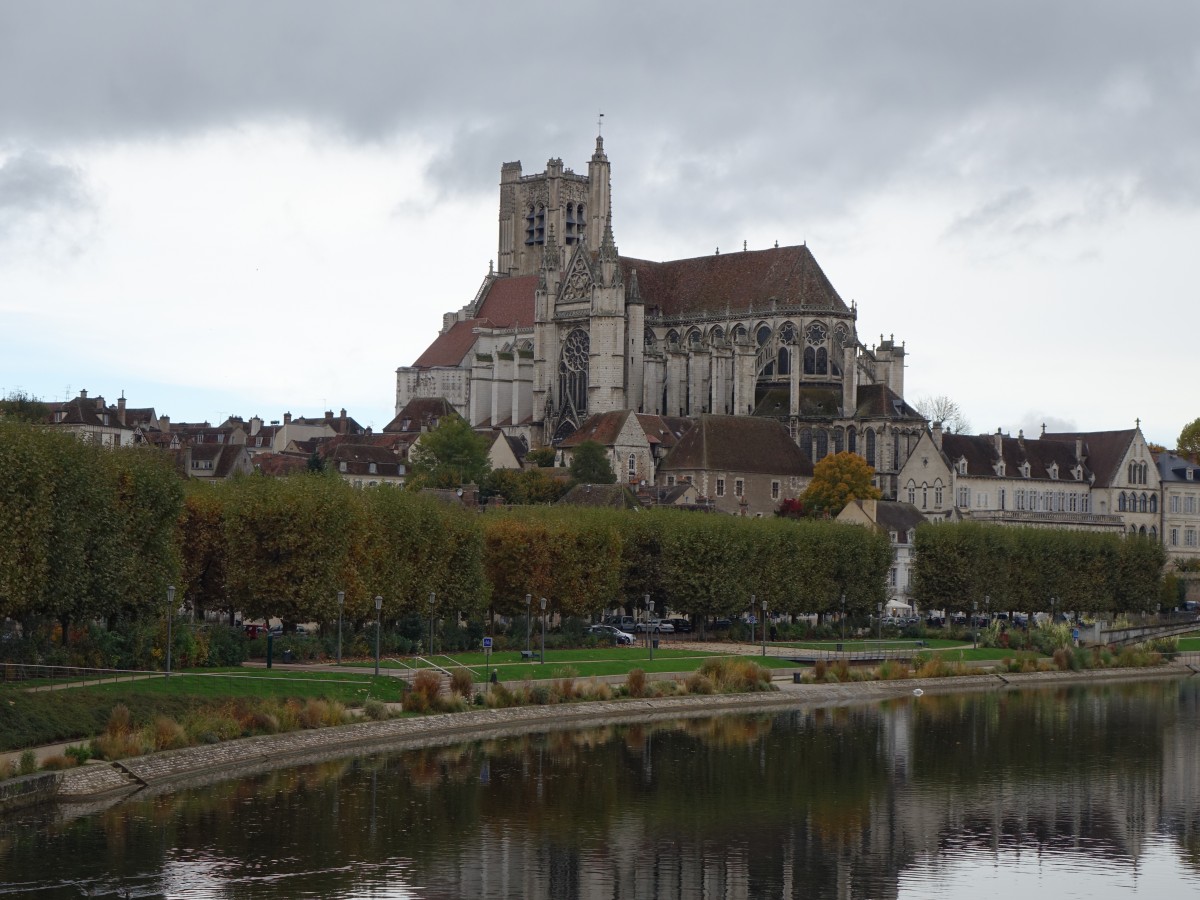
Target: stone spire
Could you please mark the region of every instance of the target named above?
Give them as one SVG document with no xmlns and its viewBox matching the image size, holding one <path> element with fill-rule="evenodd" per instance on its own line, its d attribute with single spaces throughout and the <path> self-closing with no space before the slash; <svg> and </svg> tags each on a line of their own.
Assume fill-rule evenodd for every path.
<svg viewBox="0 0 1200 900">
<path fill-rule="evenodd" d="M 557 243 L 553 223 L 549 227 L 548 232 L 543 250 L 542 267 L 543 270 L 560 270 L 562 265 L 561 257 Z"/>
<path fill-rule="evenodd" d="M 592 162 L 607 162 L 607 157 L 603 145 L 603 139 L 601 135 L 597 135 L 596 142 L 596 147 L 592 157 Z"/>
<path fill-rule="evenodd" d="M 626 293 L 627 299 L 627 304 L 643 304 L 640 292 L 636 269 L 632 269 Z"/>
<path fill-rule="evenodd" d="M 606 218 L 604 232 L 599 252 L 599 261 L 602 272 L 603 283 L 607 285 L 619 285 L 623 282 L 619 261 L 619 255 L 612 232 L 611 221 L 611 201 Z"/>
</svg>

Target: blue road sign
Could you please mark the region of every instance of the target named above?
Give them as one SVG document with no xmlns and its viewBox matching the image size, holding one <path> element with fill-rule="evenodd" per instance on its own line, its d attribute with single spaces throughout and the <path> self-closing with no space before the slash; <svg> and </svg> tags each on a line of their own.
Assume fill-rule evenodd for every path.
<svg viewBox="0 0 1200 900">
<path fill-rule="evenodd" d="M 493 637 L 483 637 L 483 647 L 486 649 L 491 649 L 493 645 Z"/>
</svg>

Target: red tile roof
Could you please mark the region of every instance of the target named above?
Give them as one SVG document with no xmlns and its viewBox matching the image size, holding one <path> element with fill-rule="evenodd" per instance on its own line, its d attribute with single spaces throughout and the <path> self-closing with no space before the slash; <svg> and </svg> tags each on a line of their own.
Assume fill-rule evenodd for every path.
<svg viewBox="0 0 1200 900">
<path fill-rule="evenodd" d="M 464 321 L 457 322 L 447 331 L 439 335 L 414 363 L 414 367 L 455 366 L 461 364 L 478 338 L 472 329 L 486 324 L 482 319 L 469 319 Z"/>
<path fill-rule="evenodd" d="M 591 416 L 581 424 L 580 428 L 562 440 L 560 446 L 564 448 L 573 448 L 586 441 L 594 441 L 606 446 L 613 446 L 629 414 L 630 410 L 618 410 Z"/>
<path fill-rule="evenodd" d="M 812 476 L 813 468 L 808 456 L 795 444 L 784 427 L 773 419 L 705 414 L 699 417 L 697 424 L 684 434 L 662 464 L 662 470 L 705 470 L 792 476 Z"/>
<path fill-rule="evenodd" d="M 537 286 L 538 275 L 497 278 L 491 285 L 476 314 L 478 318 L 485 319 L 498 328 L 519 327 L 531 328 L 534 323 L 534 294 Z"/>
</svg>

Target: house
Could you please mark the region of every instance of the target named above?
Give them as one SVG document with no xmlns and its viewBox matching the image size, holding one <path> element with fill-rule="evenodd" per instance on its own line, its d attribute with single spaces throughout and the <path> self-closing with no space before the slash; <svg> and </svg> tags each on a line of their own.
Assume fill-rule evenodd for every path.
<svg viewBox="0 0 1200 900">
<path fill-rule="evenodd" d="M 671 488 L 685 481 L 697 487 L 701 500 L 711 503 L 717 511 L 739 515 L 768 515 L 774 512 L 782 500 L 798 497 L 807 487 L 813 472 L 812 463 L 779 422 L 768 418 L 706 414 L 699 416 L 694 425 L 681 436 L 676 445 L 659 465 L 656 482 L 658 488 Z"/>
<path fill-rule="evenodd" d="M 908 502 L 866 499 L 851 501 L 837 517 L 837 521 L 867 527 L 889 536 L 893 552 L 893 561 L 888 578 L 888 611 L 916 611 L 910 592 L 915 536 L 918 526 L 926 522 L 926 518 L 916 506 Z"/>
<path fill-rule="evenodd" d="M 1162 489 L 1160 532 L 1169 561 L 1177 567 L 1181 564 L 1200 565 L 1200 461 L 1183 457 L 1164 451 L 1153 457 Z"/>
<path fill-rule="evenodd" d="M 48 412 L 46 423 L 47 427 L 74 435 L 77 439 L 106 447 L 128 446 L 134 443 L 135 427 L 126 423 L 125 398 L 121 397 L 116 408 L 106 405 L 103 396 L 89 397 L 87 390 L 81 390 L 79 396 L 69 401 L 47 403 Z"/>
<path fill-rule="evenodd" d="M 187 477 L 202 479 L 226 479 L 238 474 L 247 474 L 254 471 L 254 463 L 246 447 L 242 444 L 189 443 L 176 452 L 177 465 Z"/>
</svg>

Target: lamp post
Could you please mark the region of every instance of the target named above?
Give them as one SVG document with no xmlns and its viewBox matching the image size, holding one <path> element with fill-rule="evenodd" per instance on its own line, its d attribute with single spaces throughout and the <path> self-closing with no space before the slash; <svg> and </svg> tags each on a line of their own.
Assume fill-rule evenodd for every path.
<svg viewBox="0 0 1200 900">
<path fill-rule="evenodd" d="M 525 596 L 525 601 L 527 609 L 526 618 L 527 629 L 526 650 L 527 654 L 531 651 L 531 605 L 532 599 L 531 595 L 527 593 Z"/>
<path fill-rule="evenodd" d="M 973 600 L 972 603 L 972 620 L 973 642 L 973 648 L 978 650 L 978 626 L 977 605 L 977 601 Z"/>
<path fill-rule="evenodd" d="M 337 591 L 338 615 L 338 633 L 337 656 L 337 663 L 340 667 L 342 660 L 342 630 L 343 618 L 345 595 L 344 591 Z"/>
<path fill-rule="evenodd" d="M 166 673 L 167 677 L 171 674 L 172 630 L 172 623 L 174 611 L 175 586 L 170 584 L 167 588 L 167 632 Z"/>
<path fill-rule="evenodd" d="M 768 602 L 765 598 L 761 603 L 762 611 L 762 656 L 766 657 L 767 614 L 768 608 Z"/>
<path fill-rule="evenodd" d="M 374 602 L 377 615 L 375 645 L 375 661 L 374 672 L 375 676 L 379 676 L 380 662 L 380 643 L 381 621 L 381 612 L 383 601 L 382 595 L 375 595 Z"/>
<path fill-rule="evenodd" d="M 541 611 L 542 627 L 542 633 L 541 648 L 539 664 L 544 664 L 545 648 L 546 618 L 546 611 L 549 600 L 545 597 L 541 597 L 539 603 Z"/>
<path fill-rule="evenodd" d="M 844 647 L 845 637 L 845 633 L 846 613 L 845 609 L 846 605 L 846 597 L 844 593 L 841 596 L 841 634 Z"/>
<path fill-rule="evenodd" d="M 877 605 L 877 634 L 878 640 L 882 641 L 882 628 L 883 606 L 882 600 Z"/>
<path fill-rule="evenodd" d="M 651 621 L 651 613 L 653 606 L 650 595 L 645 593 L 644 598 L 644 602 L 646 610 L 646 636 L 649 655 L 649 659 L 653 661 L 653 645 Z"/>
<path fill-rule="evenodd" d="M 436 592 L 430 592 L 428 599 L 429 615 L 429 655 L 432 657 L 434 653 L 434 616 L 436 597 Z"/>
</svg>

